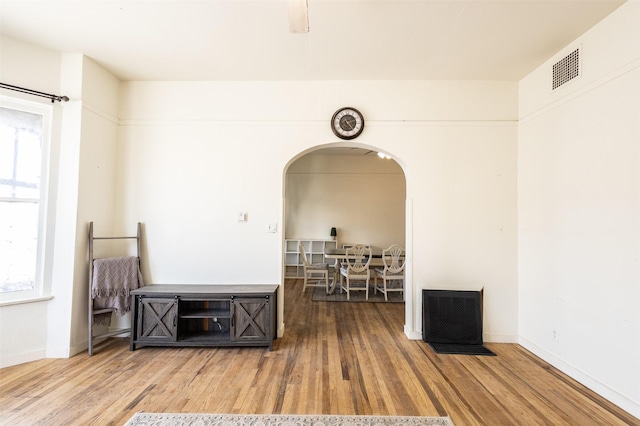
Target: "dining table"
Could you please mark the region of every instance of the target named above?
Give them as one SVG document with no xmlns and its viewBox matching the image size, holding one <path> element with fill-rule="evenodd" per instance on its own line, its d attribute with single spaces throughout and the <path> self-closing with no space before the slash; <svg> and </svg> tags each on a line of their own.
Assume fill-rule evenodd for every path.
<svg viewBox="0 0 640 426">
<path fill-rule="evenodd" d="M 324 253 L 325 259 L 335 259 L 334 265 L 328 264 L 334 267 L 333 281 L 330 285 L 329 294 L 333 294 L 339 283 L 340 265 L 342 262 L 347 260 L 346 249 L 342 248 L 327 248 Z M 370 267 L 384 267 L 382 256 L 383 250 L 371 248 L 371 260 L 369 264 Z"/>
</svg>

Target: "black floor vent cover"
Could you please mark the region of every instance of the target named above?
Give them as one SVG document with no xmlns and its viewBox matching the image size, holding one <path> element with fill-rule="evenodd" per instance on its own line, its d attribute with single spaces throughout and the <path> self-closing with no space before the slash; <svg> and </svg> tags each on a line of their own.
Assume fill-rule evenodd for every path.
<svg viewBox="0 0 640 426">
<path fill-rule="evenodd" d="M 429 343 L 428 343 L 436 353 L 441 354 L 451 354 L 474 355 L 479 355 L 496 356 L 496 354 L 482 345 L 462 344 Z"/>
</svg>

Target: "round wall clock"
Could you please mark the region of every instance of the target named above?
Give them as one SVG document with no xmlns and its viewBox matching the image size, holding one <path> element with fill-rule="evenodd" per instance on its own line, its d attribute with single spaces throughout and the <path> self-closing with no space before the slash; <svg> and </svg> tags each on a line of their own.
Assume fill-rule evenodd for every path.
<svg viewBox="0 0 640 426">
<path fill-rule="evenodd" d="M 336 136 L 342 139 L 349 140 L 358 137 L 362 132 L 364 128 L 364 119 L 361 113 L 357 109 L 349 107 L 344 107 L 335 112 L 331 120 L 331 129 Z"/>
</svg>

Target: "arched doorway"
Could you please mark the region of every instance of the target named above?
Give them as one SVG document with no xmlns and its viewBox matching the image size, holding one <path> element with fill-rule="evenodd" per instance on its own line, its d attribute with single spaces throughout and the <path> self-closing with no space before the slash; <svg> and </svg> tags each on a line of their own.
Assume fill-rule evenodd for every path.
<svg viewBox="0 0 640 426">
<path fill-rule="evenodd" d="M 303 152 L 291 159 L 284 170 L 283 245 L 286 249 L 287 240 L 306 239 L 330 239 L 330 228 L 337 228 L 337 244 L 350 243 L 366 243 L 378 248 L 385 248 L 392 244 L 400 244 L 410 252 L 407 223 L 406 176 L 404 170 L 391 153 L 379 152 L 375 147 L 352 143 L 348 144 L 341 143 L 317 146 Z M 410 279 L 406 282 L 405 333 L 412 313 Z M 294 277 L 295 269 L 287 266 L 286 253 L 283 262 L 283 297 L 286 280 Z M 282 309 L 287 300 L 285 296 Z"/>
</svg>

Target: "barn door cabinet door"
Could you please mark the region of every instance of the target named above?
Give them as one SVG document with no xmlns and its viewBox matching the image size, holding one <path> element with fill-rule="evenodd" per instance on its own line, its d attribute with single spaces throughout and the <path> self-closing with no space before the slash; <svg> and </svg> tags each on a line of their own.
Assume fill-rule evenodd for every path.
<svg viewBox="0 0 640 426">
<path fill-rule="evenodd" d="M 143 342 L 175 342 L 177 339 L 177 327 L 178 297 L 166 298 L 144 297 L 139 296 L 137 299 L 137 315 L 136 340 Z"/>
<path fill-rule="evenodd" d="M 270 299 L 268 295 L 262 298 L 232 297 L 232 316 L 231 339 L 234 341 L 244 341 L 263 342 L 269 344 L 271 340 L 271 326 Z"/>
</svg>

